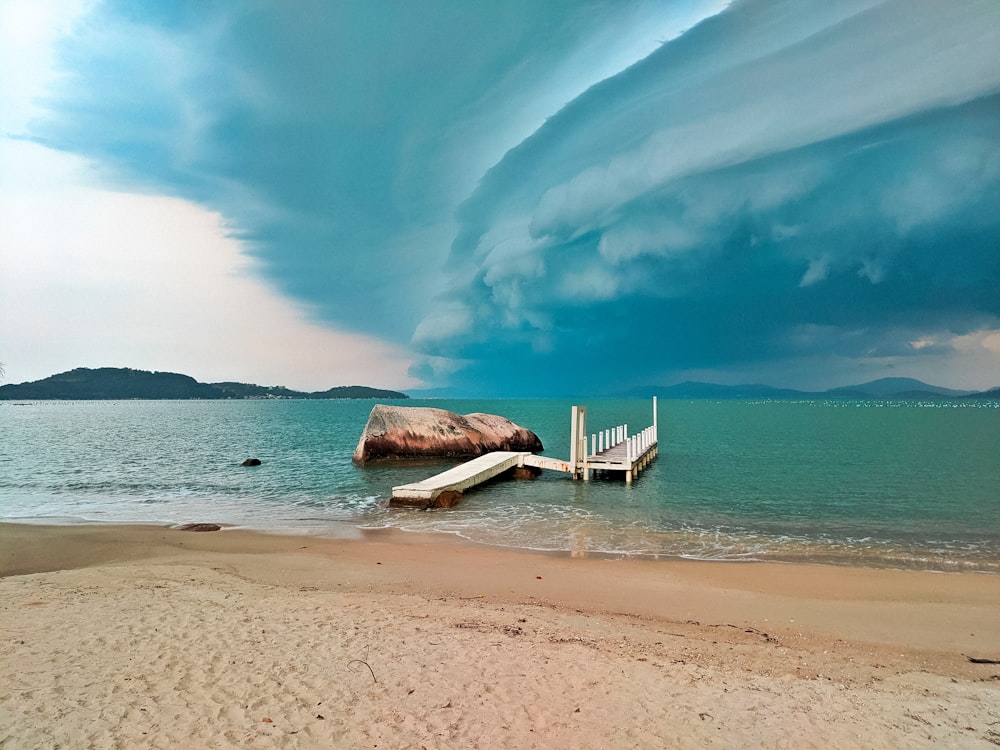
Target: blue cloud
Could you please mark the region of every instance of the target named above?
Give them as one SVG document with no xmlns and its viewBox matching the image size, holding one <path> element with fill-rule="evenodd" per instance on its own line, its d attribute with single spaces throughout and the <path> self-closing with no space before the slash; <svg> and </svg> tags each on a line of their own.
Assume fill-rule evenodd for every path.
<svg viewBox="0 0 1000 750">
<path fill-rule="evenodd" d="M 219 2 L 136 3 L 117 0 L 100 4 L 61 49 L 62 84 L 49 96 L 47 117 L 34 124 L 31 135 L 42 143 L 96 159 L 108 183 L 184 196 L 221 211 L 262 262 L 272 283 L 309 305 L 319 318 L 350 328 L 406 342 L 426 305 L 448 248 L 455 204 L 473 188 L 479 175 L 557 106 L 584 88 L 567 62 L 589 49 L 591 69 L 612 65 L 624 41 L 636 46 L 652 33 L 642 23 L 667 14 L 654 3 L 512 1 L 479 6 L 436 0 L 414 4 L 298 2 L 293 7 L 263 0 L 238 4 Z M 698 2 L 675 16 L 698 18 Z M 619 42 L 593 51 L 607 37 Z"/>
<path fill-rule="evenodd" d="M 922 333 L 961 334 L 996 325 L 1000 319 L 1000 261 L 996 249 L 1000 225 L 1000 67 L 996 53 L 1000 37 L 998 5 L 880 4 L 746 3 L 735 5 L 569 105 L 487 174 L 460 213 L 463 221 L 449 263 L 458 269 L 444 305 L 460 303 L 468 322 L 458 335 L 438 334 L 435 315 L 418 327 L 414 342 L 429 353 L 471 361 L 462 384 L 490 381 L 499 360 L 509 371 L 503 377 L 516 391 L 542 386 L 590 391 L 623 379 L 622 367 L 637 381 L 688 369 L 737 369 L 798 358 L 924 355 L 906 343 Z"/>
<path fill-rule="evenodd" d="M 363 2 L 120 2 L 103 2 L 60 50 L 64 77 L 29 135 L 45 144 L 92 158 L 106 183 L 186 197 L 221 212 L 259 261 L 268 279 L 323 321 L 411 346 L 425 356 L 413 374 L 485 393 L 588 392 L 698 369 L 737 372 L 772 363 L 940 353 L 940 346 L 911 347 L 907 342 L 1000 327 L 1000 211 L 1000 6 L 992 0 L 739 0 L 719 13 L 721 2 L 517 1 L 476 5 L 444 0 L 386 6 Z"/>
</svg>

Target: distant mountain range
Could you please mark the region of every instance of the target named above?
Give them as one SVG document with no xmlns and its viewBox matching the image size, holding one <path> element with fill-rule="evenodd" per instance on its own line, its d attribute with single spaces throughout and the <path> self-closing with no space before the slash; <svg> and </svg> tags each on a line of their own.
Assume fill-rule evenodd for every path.
<svg viewBox="0 0 1000 750">
<path fill-rule="evenodd" d="M 37 400 L 215 399 L 407 399 L 407 395 L 399 392 L 354 385 L 335 387 L 326 391 L 306 393 L 292 390 L 279 386 L 271 387 L 232 382 L 214 383 L 202 383 L 187 375 L 167 372 L 153 372 L 123 368 L 79 368 L 34 382 L 0 386 L 0 400 L 24 399 Z"/>
<path fill-rule="evenodd" d="M 449 389 L 414 391 L 410 395 L 400 392 L 355 385 L 341 386 L 318 392 L 301 392 L 278 386 L 263 386 L 234 382 L 202 383 L 187 375 L 167 372 L 153 372 L 123 368 L 79 368 L 38 381 L 0 386 L 0 400 L 114 400 L 139 399 L 351 399 L 464 398 L 460 392 Z M 699 382 L 686 382 L 669 386 L 645 386 L 633 388 L 613 395 L 624 398 L 704 399 L 725 400 L 872 399 L 1000 399 L 1000 387 L 981 392 L 965 391 L 934 386 L 912 378 L 883 378 L 866 383 L 815 392 L 753 384 L 731 386 Z"/>
<path fill-rule="evenodd" d="M 645 386 L 634 388 L 620 394 L 624 397 L 648 397 L 657 396 L 662 398 L 687 399 L 747 400 L 754 399 L 788 400 L 803 399 L 915 399 L 1000 399 L 1000 387 L 982 392 L 957 390 L 931 385 L 915 379 L 899 377 L 888 377 L 861 384 L 842 387 L 816 392 L 774 387 L 758 384 L 736 385 L 732 386 L 698 382 L 687 382 L 665 387 Z"/>
</svg>

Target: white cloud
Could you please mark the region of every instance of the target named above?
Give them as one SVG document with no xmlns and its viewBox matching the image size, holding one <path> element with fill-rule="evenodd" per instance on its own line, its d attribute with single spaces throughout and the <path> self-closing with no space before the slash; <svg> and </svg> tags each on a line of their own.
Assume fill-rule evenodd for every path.
<svg viewBox="0 0 1000 750">
<path fill-rule="evenodd" d="M 731 0 L 695 0 L 684 3 L 611 3 L 604 15 L 598 15 L 585 3 L 581 3 L 575 20 L 567 23 L 578 28 L 569 35 L 572 45 L 554 57 L 551 49 L 541 48 L 515 68 L 492 91 L 486 92 L 466 125 L 480 142 L 477 149 L 457 155 L 452 169 L 468 176 L 463 182 L 472 188 L 476 179 L 503 157 L 504 153 L 524 140 L 544 124 L 545 120 L 594 85 L 619 73 L 652 53 L 661 45 L 679 36 L 697 23 L 722 11 Z"/>
<path fill-rule="evenodd" d="M 949 342 L 953 349 L 958 352 L 975 356 L 984 356 L 993 358 L 996 364 L 995 375 L 997 382 L 1000 383 L 1000 329 L 992 329 L 986 328 L 969 334 L 953 337 Z"/>
<path fill-rule="evenodd" d="M 993 324 L 965 334 L 954 335 L 944 331 L 929 332 L 915 338 L 910 344 L 918 351 L 918 356 L 891 358 L 891 363 L 901 371 L 905 371 L 907 375 L 932 383 L 959 389 L 982 390 L 1000 386 L 1000 331 L 994 319 Z"/>
<path fill-rule="evenodd" d="M 453 302 L 440 306 L 420 322 L 417 326 L 413 335 L 413 343 L 418 348 L 454 337 L 463 336 L 472 332 L 473 328 L 472 312 L 465 304 L 458 302 Z"/>
<path fill-rule="evenodd" d="M 86 163 L 30 143 L 0 138 L 0 212 L 6 219 L 0 226 L 0 350 L 11 383 L 36 379 L 77 366 L 129 366 L 145 369 L 180 371 L 206 381 L 233 379 L 312 390 L 353 383 L 402 389 L 418 383 L 404 373 L 411 363 L 410 353 L 376 339 L 330 329 L 310 320 L 307 310 L 297 307 L 265 285 L 219 215 L 180 199 L 113 192 L 85 185 Z"/>
<path fill-rule="evenodd" d="M 829 259 L 825 256 L 810 261 L 808 268 L 800 281 L 800 287 L 806 287 L 811 286 L 827 278 L 829 274 Z"/>
<path fill-rule="evenodd" d="M 651 221 L 648 217 L 644 222 L 640 219 L 629 224 L 623 223 L 615 224 L 602 233 L 598 248 L 600 256 L 609 262 L 616 263 L 633 260 L 644 255 L 669 255 L 682 253 L 696 247 L 702 236 L 692 228 L 677 221 L 657 217 Z"/>
<path fill-rule="evenodd" d="M 549 188 L 539 203 L 531 225 L 534 234 L 584 232 L 598 226 L 619 207 L 675 179 L 741 163 L 832 138 L 938 106 L 955 105 L 1000 87 L 1000 72 L 995 51 L 1000 45 L 1000 13 L 994 3 L 965 3 L 956 10 L 951 3 L 921 2 L 889 2 L 824 30 L 805 43 L 791 43 L 780 51 L 707 79 L 650 78 L 647 95 L 655 97 L 669 91 L 670 101 L 655 132 L 645 132 L 648 124 L 642 117 L 620 125 L 644 130 L 621 133 L 617 143 L 630 144 L 616 153 L 583 154 L 578 174 Z M 779 184 L 777 196 L 759 196 L 765 205 L 785 196 Z M 893 44 L 885 42 L 891 29 Z M 969 12 L 977 4 L 982 12 Z"/>
<path fill-rule="evenodd" d="M 913 349 L 918 351 L 930 348 L 938 345 L 938 341 L 931 337 L 927 337 L 925 336 L 911 341 L 909 345 Z"/>
<path fill-rule="evenodd" d="M 966 137 L 960 143 L 948 142 L 947 148 L 939 146 L 921 155 L 919 167 L 912 170 L 907 180 L 886 193 L 881 200 L 881 209 L 885 215 L 894 219 L 900 233 L 906 234 L 919 227 L 930 224 L 947 217 L 953 210 L 981 194 L 1000 179 L 1000 146 L 994 139 Z M 945 182 L 953 187 L 950 191 L 942 191 L 939 186 Z"/>
<path fill-rule="evenodd" d="M 559 295 L 566 299 L 572 300 L 579 304 L 613 299 L 619 294 L 620 286 L 620 279 L 607 268 L 593 264 L 568 271 L 561 276 L 558 291 Z"/>
<path fill-rule="evenodd" d="M 36 99 L 44 92 L 54 76 L 53 44 L 63 34 L 93 5 L 93 0 L 3 0 L 0 4 L 0 132 L 23 133 L 28 122 L 38 112 Z"/>
<path fill-rule="evenodd" d="M 861 260 L 860 268 L 856 271 L 859 277 L 868 279 L 873 284 L 879 284 L 885 279 L 886 273 L 886 266 L 882 259 L 875 257 L 867 257 Z"/>
</svg>

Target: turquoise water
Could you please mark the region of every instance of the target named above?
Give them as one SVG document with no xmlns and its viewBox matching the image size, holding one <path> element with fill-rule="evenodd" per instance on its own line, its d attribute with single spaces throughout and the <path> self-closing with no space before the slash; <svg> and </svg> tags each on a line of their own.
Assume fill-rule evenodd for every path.
<svg viewBox="0 0 1000 750">
<path fill-rule="evenodd" d="M 392 486 L 425 478 L 450 465 L 437 462 L 356 467 L 349 461 L 373 403 L 369 401 L 161 401 L 0 403 L 0 518 L 19 521 L 181 523 L 199 521 L 299 533 L 342 535 L 360 528 L 393 527 L 411 531 L 452 533 L 485 544 L 567 552 L 738 560 L 771 560 L 1000 573 L 1000 405 L 995 402 L 731 402 L 659 401 L 660 456 L 630 487 L 615 478 L 578 482 L 551 471 L 536 480 L 496 482 L 470 493 L 456 509 L 424 512 L 386 507 Z M 569 458 L 569 400 L 441 401 L 404 403 L 501 414 L 538 432 L 550 456 Z M 652 423 L 650 401 L 628 400 L 588 402 L 590 429 L 627 423 L 632 431 Z M 251 455 L 264 461 L 259 468 L 242 468 L 240 462 Z"/>
</svg>

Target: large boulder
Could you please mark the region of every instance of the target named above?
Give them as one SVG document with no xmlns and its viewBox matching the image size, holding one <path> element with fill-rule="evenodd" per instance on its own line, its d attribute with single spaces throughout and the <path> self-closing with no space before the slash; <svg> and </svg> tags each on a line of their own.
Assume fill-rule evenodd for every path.
<svg viewBox="0 0 1000 750">
<path fill-rule="evenodd" d="M 426 407 L 406 407 L 377 404 L 373 408 L 352 459 L 354 463 L 361 465 L 371 460 L 446 457 L 474 457 L 496 450 L 538 452 L 544 448 L 537 435 L 501 416 L 479 413 L 461 415 L 441 409 Z"/>
</svg>

